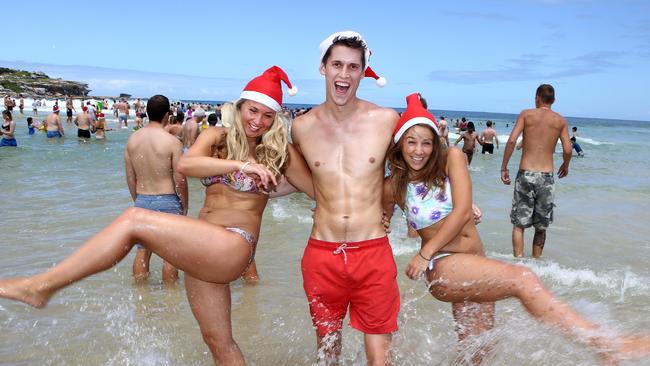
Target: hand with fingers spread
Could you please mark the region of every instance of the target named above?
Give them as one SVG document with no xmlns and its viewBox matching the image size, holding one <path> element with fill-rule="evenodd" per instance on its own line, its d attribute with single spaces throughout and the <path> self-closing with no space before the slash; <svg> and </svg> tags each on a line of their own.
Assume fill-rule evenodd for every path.
<svg viewBox="0 0 650 366">
<path fill-rule="evenodd" d="M 382 213 L 382 224 L 387 234 L 391 232 L 390 227 L 390 219 L 387 214 L 385 210 L 383 210 Z"/>
</svg>

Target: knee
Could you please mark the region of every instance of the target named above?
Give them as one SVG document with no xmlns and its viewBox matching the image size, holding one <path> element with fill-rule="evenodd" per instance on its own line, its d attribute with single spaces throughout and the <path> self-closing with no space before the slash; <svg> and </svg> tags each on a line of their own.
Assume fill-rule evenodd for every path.
<svg viewBox="0 0 650 366">
<path fill-rule="evenodd" d="M 127 224 L 131 224 L 137 222 L 137 218 L 141 213 L 141 212 L 145 210 L 137 207 L 128 207 L 118 219 L 119 220 Z"/>
<path fill-rule="evenodd" d="M 218 355 L 221 355 L 229 353 L 236 349 L 237 349 L 237 345 L 232 336 L 228 336 L 212 330 L 202 331 L 202 337 L 205 343 L 209 348 L 215 357 Z"/>
<path fill-rule="evenodd" d="M 543 287 L 539 279 L 535 273 L 530 269 L 525 267 L 517 266 L 516 270 L 518 271 L 517 281 L 518 297 L 523 301 L 527 301 L 533 299 L 535 296 L 535 294 L 543 290 Z"/>
</svg>

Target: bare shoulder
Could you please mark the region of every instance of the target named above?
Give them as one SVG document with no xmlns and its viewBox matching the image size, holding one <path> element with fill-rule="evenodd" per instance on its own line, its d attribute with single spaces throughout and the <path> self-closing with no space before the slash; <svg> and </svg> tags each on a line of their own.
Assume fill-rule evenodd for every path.
<svg viewBox="0 0 650 366">
<path fill-rule="evenodd" d="M 398 113 L 394 109 L 390 108 L 382 107 L 370 102 L 362 100 L 361 105 L 363 106 L 362 110 L 366 111 L 375 120 L 381 123 L 387 124 L 390 128 L 394 127 L 399 117 Z"/>
<path fill-rule="evenodd" d="M 530 109 L 525 109 L 520 112 L 519 117 L 524 117 L 524 118 L 531 115 L 532 114 L 536 111 L 538 110 L 534 108 Z"/>
<path fill-rule="evenodd" d="M 287 144 L 287 149 L 290 156 L 296 156 L 294 155 L 299 154 L 298 150 L 294 147 L 292 143 L 288 143 L 290 144 Z"/>
<path fill-rule="evenodd" d="M 298 138 L 305 133 L 310 130 L 311 126 L 319 119 L 322 113 L 323 108 L 322 104 L 312 108 L 309 112 L 308 112 L 297 117 L 291 122 L 292 138 Z"/>
<path fill-rule="evenodd" d="M 554 111 L 552 111 L 554 115 L 555 119 L 559 121 L 559 123 L 564 124 L 568 124 L 568 123 L 565 117 L 564 117 L 560 114 Z"/>
<path fill-rule="evenodd" d="M 447 149 L 447 166 L 448 166 L 453 163 L 456 163 L 461 162 L 465 165 L 465 155 L 462 151 L 461 149 L 456 146 L 452 146 L 448 148 Z"/>
</svg>

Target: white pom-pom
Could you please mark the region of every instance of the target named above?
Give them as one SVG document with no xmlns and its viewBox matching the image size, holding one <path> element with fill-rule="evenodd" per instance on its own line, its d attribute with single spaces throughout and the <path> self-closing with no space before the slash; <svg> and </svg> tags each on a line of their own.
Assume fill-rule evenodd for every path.
<svg viewBox="0 0 650 366">
<path fill-rule="evenodd" d="M 292 86 L 292 87 L 288 89 L 288 94 L 291 96 L 295 96 L 297 94 L 298 90 L 296 86 Z"/>
<path fill-rule="evenodd" d="M 384 77 L 379 77 L 376 81 L 376 85 L 380 87 L 384 87 L 386 85 L 387 81 Z"/>
</svg>

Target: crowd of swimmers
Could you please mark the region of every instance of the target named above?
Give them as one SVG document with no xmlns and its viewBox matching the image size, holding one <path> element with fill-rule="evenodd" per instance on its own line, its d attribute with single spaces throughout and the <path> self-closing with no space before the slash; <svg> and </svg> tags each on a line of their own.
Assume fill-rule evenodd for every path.
<svg viewBox="0 0 650 366">
<path fill-rule="evenodd" d="M 326 101 L 292 120 L 290 136 L 283 106 L 283 82 L 291 95 L 298 92 L 282 69 L 274 65 L 248 82 L 237 101 L 220 106 L 221 125 L 200 130 L 189 147 L 165 130 L 173 110 L 168 98 L 159 94 L 147 99 L 146 111 L 149 123 L 128 137 L 125 154 L 127 182 L 136 207 L 130 207 L 63 261 L 39 274 L 0 280 L 0 296 L 43 308 L 58 290 L 117 264 L 137 245 L 139 253 L 135 265 L 146 278 L 146 261 L 153 252 L 169 263 L 168 278 L 173 281 L 182 269 L 189 304 L 216 365 L 244 365 L 244 355 L 234 339 L 230 319 L 230 284 L 249 270 L 254 261 L 264 209 L 270 199 L 300 191 L 315 201 L 312 229 L 300 264 L 306 298 L 316 335 L 318 364 L 338 365 L 342 346 L 341 328 L 349 310 L 350 326 L 362 332 L 368 365 L 390 365 L 392 336 L 397 331 L 400 296 L 397 281 L 398 272 L 387 234 L 395 207 L 402 207 L 408 223 L 421 239 L 421 247 L 407 263 L 404 273 L 412 280 L 426 280 L 422 289 L 441 301 L 450 303 L 460 344 L 494 327 L 494 302 L 507 298 L 517 298 L 532 317 L 592 349 L 611 365 L 623 359 L 645 357 L 650 351 L 650 336 L 613 336 L 554 296 L 529 268 L 486 257 L 472 209 L 472 187 L 467 152 L 443 144 L 440 124 L 427 109 L 425 100 L 418 92 L 406 96 L 406 110 L 401 114 L 356 97 L 357 88 L 364 77 L 380 78 L 368 65 L 371 51 L 360 33 L 348 31 L 331 34 L 320 45 L 320 72 L 325 78 Z M 544 83 L 535 90 L 535 107 L 521 111 L 505 146 L 500 174 L 504 184 L 511 184 L 508 165 L 519 136 L 524 132 L 523 149 L 516 175 L 511 215 L 514 256 L 523 256 L 523 230 L 534 226 L 533 257 L 541 257 L 546 231 L 553 219 L 554 151 L 558 140 L 562 146 L 562 163 L 556 173 L 560 179 L 568 175 L 572 149 L 566 119 L 551 109 L 556 94 L 552 86 Z M 197 177 L 206 188 L 204 205 L 197 218 L 188 217 L 187 177 Z M 479 365 L 491 348 L 487 344 L 472 353 L 470 363 Z M 199 127 L 205 117 L 205 110 L 194 109 L 191 118 Z M 385 178 L 385 161 L 391 173 Z"/>
</svg>

